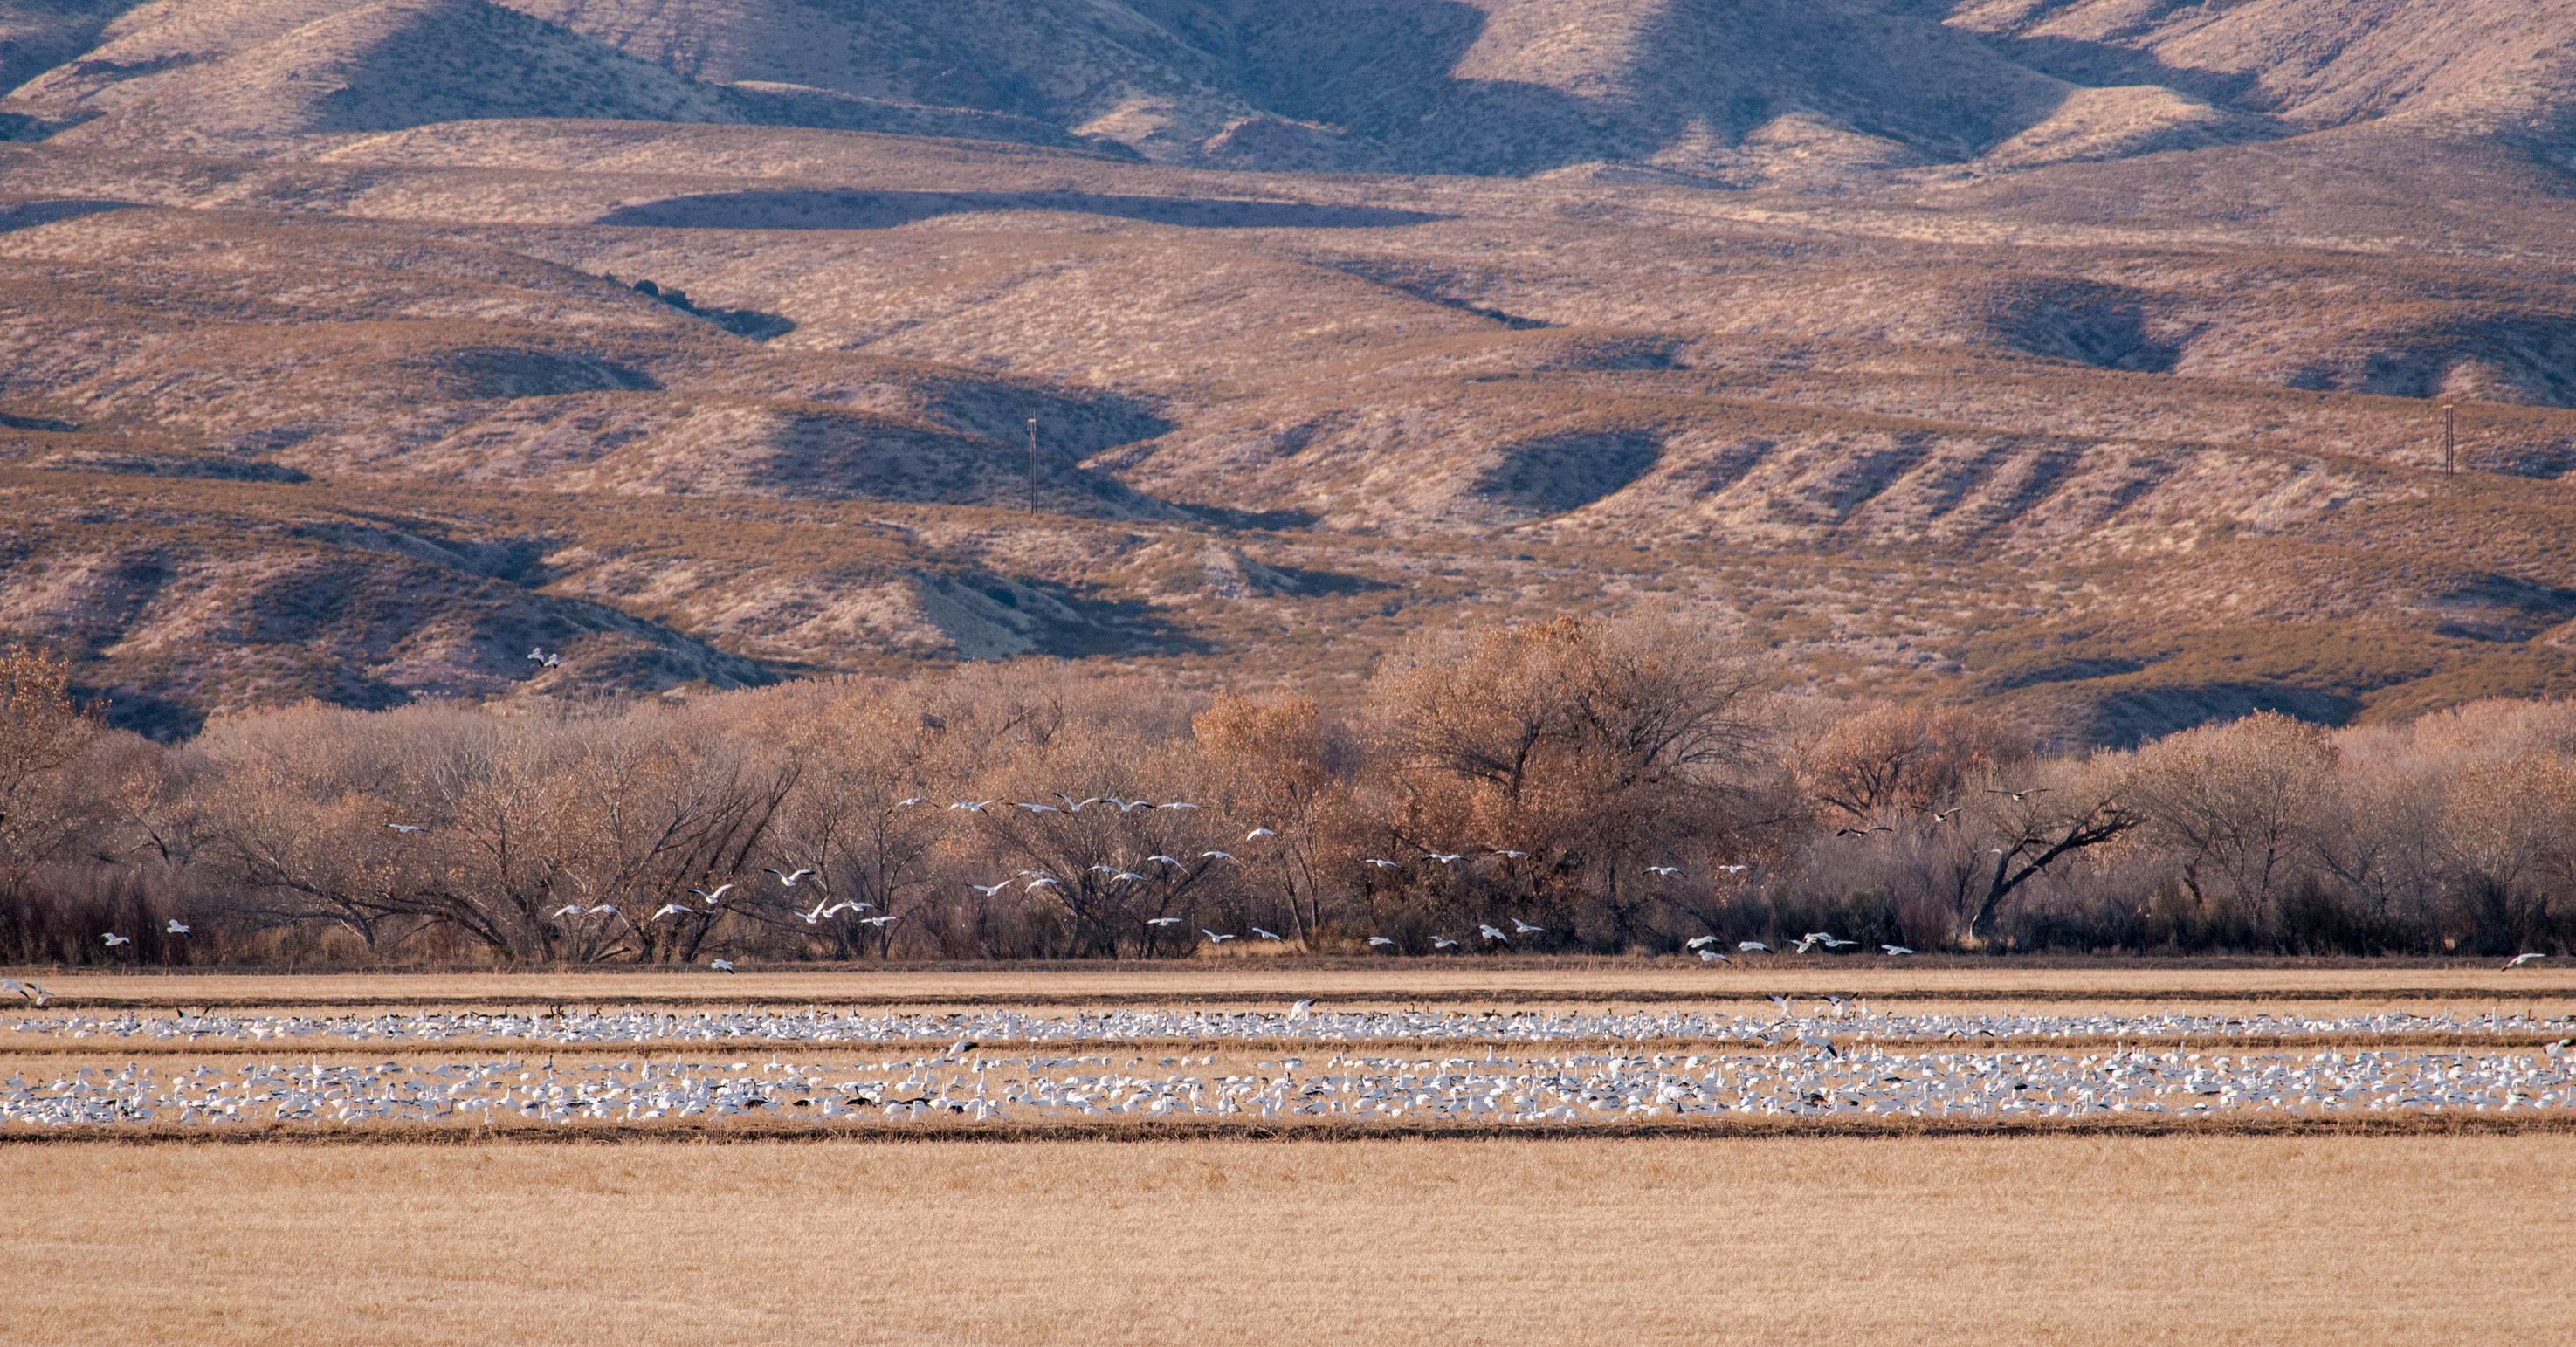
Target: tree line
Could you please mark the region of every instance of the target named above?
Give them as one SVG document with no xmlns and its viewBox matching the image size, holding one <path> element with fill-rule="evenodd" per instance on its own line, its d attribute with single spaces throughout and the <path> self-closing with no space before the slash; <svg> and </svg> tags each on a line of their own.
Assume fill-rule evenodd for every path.
<svg viewBox="0 0 2576 1347">
<path fill-rule="evenodd" d="M 1331 713 L 1296 691 L 1188 696 L 1141 677 L 1088 675 L 1069 665 L 986 666 L 897 680 L 846 679 L 603 707 L 419 705 L 375 713 L 309 705 L 218 718 L 189 742 L 162 745 L 112 728 L 72 694 L 70 667 L 32 648 L 0 654 L 0 959 L 18 963 L 331 966 L 827 960 L 1194 957 L 1259 948 L 1418 956 L 1513 950 L 1656 953 L 1832 932 L 1862 949 L 2481 954 L 2565 948 L 2576 931 L 2576 705 L 2490 702 L 2389 725 L 2331 730 L 2271 714 L 2185 731 L 2129 751 L 2042 752 L 2029 728 L 1972 707 L 1785 696 L 1764 664 L 1683 628 L 1571 618 L 1426 641 L 1393 657 L 1352 704 Z"/>
</svg>

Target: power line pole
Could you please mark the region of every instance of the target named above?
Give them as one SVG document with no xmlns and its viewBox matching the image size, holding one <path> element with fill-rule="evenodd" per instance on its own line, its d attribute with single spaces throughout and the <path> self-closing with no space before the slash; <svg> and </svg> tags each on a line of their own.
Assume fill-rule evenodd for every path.
<svg viewBox="0 0 2576 1347">
<path fill-rule="evenodd" d="M 2443 418 L 2443 470 L 2446 475 L 2455 475 L 2457 470 L 2456 405 L 2444 404 L 2442 408 Z"/>
<path fill-rule="evenodd" d="M 1032 478 L 1036 476 L 1038 469 L 1038 420 L 1032 416 L 1026 422 L 1028 435 L 1027 460 L 1028 471 Z"/>
</svg>

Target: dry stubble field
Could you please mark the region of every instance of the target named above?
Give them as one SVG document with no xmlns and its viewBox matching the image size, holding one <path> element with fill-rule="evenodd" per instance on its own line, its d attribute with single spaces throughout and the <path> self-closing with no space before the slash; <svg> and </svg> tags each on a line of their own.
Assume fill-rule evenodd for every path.
<svg viewBox="0 0 2576 1347">
<path fill-rule="evenodd" d="M 1157 1138 L 1150 1123 L 1079 1141 L 836 1132 L 610 1129 L 545 1144 L 380 1131 L 363 1144 L 203 1144 L 170 1137 L 41 1141 L 0 1129 L 0 1180 L 11 1214 L 0 1234 L 0 1336 L 12 1341 L 672 1341 L 810 1337 L 854 1341 L 1695 1341 L 1955 1338 L 2093 1341 L 2564 1339 L 2576 1331 L 2576 1224 L 2557 1197 L 2576 1188 L 2576 1137 L 2559 1127 L 2408 1129 L 2338 1124 L 2266 1135 L 2010 1130 L 1991 1135 L 1606 1135 L 1297 1137 L 1293 1128 Z M 965 972 L 275 978 L 38 976 L 73 1008 L 164 1016 L 183 1004 L 241 1009 L 591 1005 L 1000 1007 L 1061 1016 L 1082 1005 L 1253 1006 L 1295 991 L 1332 1004 L 1579 1009 L 1856 991 L 1926 1010 L 2485 1013 L 2500 1001 L 2562 1017 L 2576 1000 L 2576 978 L 2485 966 L 2071 966 L 1867 963 L 1718 971 L 1610 965 Z M 0 1042 L 0 1071 L 28 1076 L 153 1059 L 145 1043 L 34 1043 Z M 436 1060 L 438 1047 L 311 1045 L 314 1061 Z M 571 1064 L 619 1049 L 486 1048 Z M 245 1049 L 169 1051 L 168 1071 Z M 1257 1049 L 1220 1055 L 1245 1071 Z"/>
</svg>

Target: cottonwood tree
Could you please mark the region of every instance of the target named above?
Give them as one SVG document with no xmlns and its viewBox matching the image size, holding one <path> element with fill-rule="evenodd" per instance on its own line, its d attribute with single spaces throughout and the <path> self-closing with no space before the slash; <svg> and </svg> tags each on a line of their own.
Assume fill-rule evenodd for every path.
<svg viewBox="0 0 2576 1347">
<path fill-rule="evenodd" d="M 1702 635 L 1662 625 L 1560 618 L 1420 651 L 1376 687 L 1373 700 L 1374 745 L 1395 788 L 1395 840 L 1420 851 L 1511 850 L 1527 858 L 1481 859 L 1482 875 L 1469 881 L 1455 865 L 1430 870 L 1430 885 L 1452 889 L 1452 908 L 1465 920 L 1490 920 L 1503 899 L 1533 906 L 1558 924 L 1593 917 L 1599 938 L 1621 943 L 1635 936 L 1646 867 L 1744 828 L 1745 773 L 1753 766 L 1764 726 L 1754 711 L 1759 672 Z"/>
<path fill-rule="evenodd" d="M 73 700 L 69 662 L 31 647 L 19 646 L 0 653 L 0 897 L 10 945 L 22 959 L 32 954 L 29 944 L 38 924 L 29 909 L 31 879 L 40 868 L 66 855 L 99 826 L 101 807 L 91 781 L 78 769 L 104 736 L 100 720 Z"/>
<path fill-rule="evenodd" d="M 2152 841 L 2172 850 L 2183 885 L 2197 905 L 2230 900 L 2266 931 L 2277 930 L 2280 898 L 2314 850 L 2309 841 L 2329 799 L 2338 755 L 2328 731 L 2280 714 L 2264 712 L 2231 723 L 2185 731 L 2139 749 L 2130 765 L 2125 800 L 2153 829 Z"/>
</svg>

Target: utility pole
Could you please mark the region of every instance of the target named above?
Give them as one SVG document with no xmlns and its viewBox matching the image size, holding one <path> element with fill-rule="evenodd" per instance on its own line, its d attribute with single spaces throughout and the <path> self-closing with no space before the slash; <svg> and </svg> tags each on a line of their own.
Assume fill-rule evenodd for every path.
<svg viewBox="0 0 2576 1347">
<path fill-rule="evenodd" d="M 1029 473 L 1033 479 L 1038 472 L 1038 420 L 1032 416 L 1026 422 L 1028 434 L 1027 465 Z"/>
<path fill-rule="evenodd" d="M 2457 470 L 2456 405 L 2444 404 L 2442 408 L 2443 420 L 2443 470 L 2446 475 L 2455 475 Z"/>
</svg>

